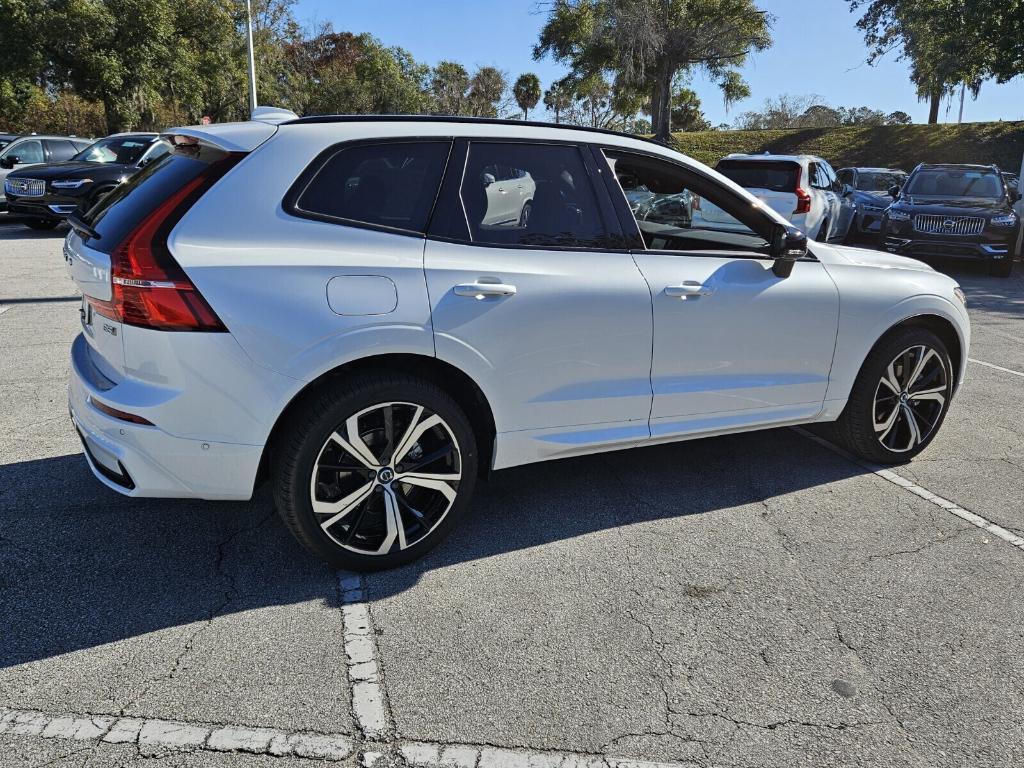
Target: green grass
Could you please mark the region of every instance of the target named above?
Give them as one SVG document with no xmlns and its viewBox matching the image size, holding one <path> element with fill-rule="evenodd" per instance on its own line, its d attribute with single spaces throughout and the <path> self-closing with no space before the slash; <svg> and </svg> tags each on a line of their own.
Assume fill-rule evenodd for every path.
<svg viewBox="0 0 1024 768">
<path fill-rule="evenodd" d="M 804 153 L 823 157 L 835 168 L 854 166 L 873 166 L 912 169 L 920 162 L 940 162 L 996 164 L 1004 170 L 1018 172 L 1024 152 L 1024 122 L 985 123 L 860 127 L 751 131 L 713 131 L 673 134 L 675 146 L 682 152 L 712 166 L 725 155 L 736 152 L 785 154 Z"/>
</svg>

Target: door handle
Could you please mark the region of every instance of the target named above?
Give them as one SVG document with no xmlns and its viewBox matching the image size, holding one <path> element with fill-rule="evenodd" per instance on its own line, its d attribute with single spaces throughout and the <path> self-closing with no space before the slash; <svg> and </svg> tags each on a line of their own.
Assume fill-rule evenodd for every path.
<svg viewBox="0 0 1024 768">
<path fill-rule="evenodd" d="M 517 290 L 516 286 L 507 284 L 499 283 L 473 282 L 475 283 L 459 284 L 454 287 L 454 291 L 456 295 L 475 298 L 481 300 L 487 297 L 506 296 L 511 296 L 516 294 Z"/>
<path fill-rule="evenodd" d="M 680 285 L 670 286 L 665 287 L 665 295 L 678 298 L 685 300 L 692 298 L 704 296 L 711 296 L 715 290 L 694 281 L 687 281 Z"/>
</svg>

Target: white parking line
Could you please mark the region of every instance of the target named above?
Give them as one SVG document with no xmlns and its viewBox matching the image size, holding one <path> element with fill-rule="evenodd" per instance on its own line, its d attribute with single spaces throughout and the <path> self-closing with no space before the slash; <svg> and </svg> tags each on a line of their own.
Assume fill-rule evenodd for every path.
<svg viewBox="0 0 1024 768">
<path fill-rule="evenodd" d="M 380 669 L 377 660 L 376 641 L 363 581 L 359 575 L 339 573 L 339 583 L 342 591 L 344 640 L 349 679 L 352 685 L 352 708 L 357 724 L 366 738 L 373 739 L 385 739 L 393 730 Z"/>
<path fill-rule="evenodd" d="M 217 725 L 150 719 L 82 714 L 74 715 L 64 714 L 56 716 L 33 710 L 10 710 L 0 708 L 0 733 L 46 738 L 116 744 L 136 744 L 142 747 L 180 751 L 195 751 L 244 752 L 277 756 L 291 756 L 332 761 L 342 761 L 354 752 L 355 744 L 351 737 L 231 725 Z"/>
<path fill-rule="evenodd" d="M 969 362 L 970 362 L 1003 372 L 1017 376 L 1024 377 L 1024 372 L 1018 371 L 983 361 L 972 358 L 968 358 Z"/>
<path fill-rule="evenodd" d="M 0 314 L 2 314 L 7 311 L 13 307 L 13 305 L 7 305 L 5 306 L 0 306 Z"/>
<path fill-rule="evenodd" d="M 446 768 L 685 768 L 682 764 L 639 760 L 608 755 L 509 748 L 461 743 L 382 741 L 360 743 L 349 736 L 308 732 L 290 732 L 271 728 L 84 714 L 50 714 L 35 710 L 15 710 L 0 708 L 0 734 L 102 744 L 134 744 L 141 748 L 179 752 L 235 752 L 312 759 L 319 763 L 343 761 L 360 752 L 363 765 L 371 765 L 388 752 L 399 753 L 408 765 L 421 768 L 440 765 Z"/>
<path fill-rule="evenodd" d="M 906 479 L 890 469 L 862 461 L 843 449 L 801 427 L 793 427 L 794 431 L 815 442 L 895 485 L 933 504 L 1005 541 L 1024 552 L 1024 538 L 1023 538 L 977 514 Z"/>
</svg>

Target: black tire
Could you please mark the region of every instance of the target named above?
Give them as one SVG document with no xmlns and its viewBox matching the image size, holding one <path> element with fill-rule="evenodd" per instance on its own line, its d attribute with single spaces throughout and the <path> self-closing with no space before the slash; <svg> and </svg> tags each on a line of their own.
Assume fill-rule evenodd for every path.
<svg viewBox="0 0 1024 768">
<path fill-rule="evenodd" d="M 57 221 L 46 219 L 29 219 L 24 222 L 29 228 L 42 231 L 51 230 L 58 226 L 59 222 Z"/>
<path fill-rule="evenodd" d="M 884 464 L 904 463 L 912 459 L 927 447 L 938 432 L 948 411 L 953 390 L 954 372 L 949 354 L 941 339 L 925 328 L 911 326 L 896 330 L 882 339 L 869 354 L 858 375 L 846 407 L 835 425 L 835 435 L 851 452 L 868 461 Z M 902 394 L 898 394 L 882 378 L 888 379 L 890 362 Z M 919 376 L 906 387 L 907 381 L 922 358 L 926 360 Z M 920 439 L 915 441 L 911 419 L 916 426 Z M 906 356 L 910 350 L 925 350 Z M 936 396 L 941 394 L 941 404 Z M 884 430 L 886 423 L 891 429 Z"/>
<path fill-rule="evenodd" d="M 93 207 L 107 194 L 114 190 L 117 187 L 105 187 L 93 191 L 85 203 L 81 210 L 83 213 L 88 211 Z"/>
<path fill-rule="evenodd" d="M 448 535 L 470 503 L 477 472 L 477 453 L 474 432 L 463 410 L 445 391 L 428 381 L 405 375 L 363 374 L 324 385 L 305 399 L 283 424 L 271 452 L 271 475 L 276 508 L 292 534 L 309 552 L 339 568 L 361 571 L 388 569 L 413 561 L 427 552 Z M 389 478 L 334 440 L 333 434 L 354 445 L 347 422 L 356 415 L 355 434 L 377 464 L 398 473 Z M 409 473 L 428 471 L 435 475 L 458 472 L 457 482 L 441 482 L 456 494 L 451 500 L 445 490 L 401 482 L 402 477 L 424 481 Z M 401 439 L 415 432 L 411 425 L 434 421 L 434 415 L 441 420 L 408 446 Z M 326 508 L 354 497 L 365 499 L 327 511 L 314 512 L 314 499 Z M 437 459 L 429 459 L 444 450 L 445 441 L 454 441 L 454 450 Z M 396 450 L 404 452 L 393 466 L 390 457 Z M 370 552 L 379 545 L 388 549 L 381 555 Z M 373 489 L 364 497 L 358 496 L 368 485 Z M 336 510 L 351 506 L 340 518 Z M 412 466 L 400 463 L 411 456 Z M 400 524 L 402 534 L 392 534 Z"/>
<path fill-rule="evenodd" d="M 520 214 L 518 224 L 519 228 L 525 228 L 528 224 L 530 216 L 532 212 L 532 201 L 528 201 L 523 207 Z"/>
<path fill-rule="evenodd" d="M 1013 268 L 1013 261 L 1012 257 L 1008 256 L 1002 259 L 989 261 L 989 274 L 994 277 L 1007 278 L 1011 276 Z"/>
</svg>

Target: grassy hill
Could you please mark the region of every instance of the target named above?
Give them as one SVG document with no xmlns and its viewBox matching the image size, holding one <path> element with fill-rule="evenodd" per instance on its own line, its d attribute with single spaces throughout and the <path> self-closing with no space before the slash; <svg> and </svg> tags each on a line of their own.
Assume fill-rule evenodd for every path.
<svg viewBox="0 0 1024 768">
<path fill-rule="evenodd" d="M 828 128 L 754 131 L 714 131 L 673 134 L 676 149 L 709 165 L 732 152 L 761 153 L 768 151 L 777 154 L 806 153 L 823 157 L 836 168 L 851 166 L 876 166 L 902 168 L 909 171 L 920 162 L 996 163 L 1004 170 L 1018 172 L 1024 152 L 1024 122 L 995 122 L 987 123 Z"/>
</svg>

